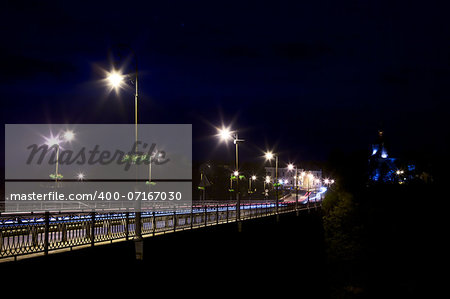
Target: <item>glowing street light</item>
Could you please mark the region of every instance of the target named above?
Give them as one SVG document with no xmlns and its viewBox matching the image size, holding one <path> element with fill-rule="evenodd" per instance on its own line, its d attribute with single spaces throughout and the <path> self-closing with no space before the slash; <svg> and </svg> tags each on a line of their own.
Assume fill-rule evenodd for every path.
<svg viewBox="0 0 450 299">
<path fill-rule="evenodd" d="M 312 173 L 308 173 L 310 174 L 307 174 L 308 182 L 307 186 L 308 196 L 308 204 L 309 206 L 310 190 L 310 182 L 314 179 L 314 175 Z"/>
<path fill-rule="evenodd" d="M 115 70 L 108 74 L 107 79 L 109 85 L 117 90 L 117 88 L 121 87 L 124 81 L 124 76 L 120 73 L 119 72 Z"/>
<path fill-rule="evenodd" d="M 73 131 L 69 130 L 63 133 L 65 134 L 63 136 L 65 140 L 70 142 L 71 141 L 73 140 L 75 135 Z"/>
<path fill-rule="evenodd" d="M 288 163 L 288 170 L 291 171 L 295 169 L 294 182 L 294 187 L 296 194 L 296 199 L 295 206 L 297 217 L 298 215 L 298 181 L 297 183 L 298 177 L 297 172 L 297 168 L 294 164 L 290 163 L 289 165 Z"/>
<path fill-rule="evenodd" d="M 232 134 L 230 130 L 228 129 L 230 128 L 221 128 L 223 129 L 219 129 L 219 131 L 218 136 L 219 136 L 221 140 L 226 141 L 232 138 Z"/>
<path fill-rule="evenodd" d="M 57 182 L 59 178 L 62 178 L 62 175 L 58 173 L 59 164 L 59 160 L 60 144 L 63 142 L 69 142 L 73 140 L 75 135 L 73 131 L 68 130 L 59 135 L 56 136 L 52 136 L 48 138 L 45 138 L 45 144 L 50 147 L 55 147 L 56 149 L 55 173 L 55 175 L 51 174 L 50 177 L 55 179 L 55 182 Z"/>
<path fill-rule="evenodd" d="M 132 48 L 128 47 L 124 47 L 133 54 L 135 64 L 135 68 L 134 81 L 132 79 L 130 83 L 134 83 L 135 89 L 135 96 L 134 94 L 135 102 L 135 141 L 136 141 L 135 145 L 135 149 L 137 153 L 138 128 L 137 130 L 138 116 L 138 69 L 137 58 L 135 53 Z M 113 88 L 117 91 L 117 90 L 125 85 L 125 79 L 131 77 L 130 75 L 126 75 L 119 71 L 114 68 L 111 72 L 107 73 L 106 80 L 108 82 L 109 86 Z"/>
<path fill-rule="evenodd" d="M 77 178 L 79 181 L 83 181 L 85 177 L 84 173 L 79 173 L 77 174 Z"/>
<path fill-rule="evenodd" d="M 53 137 L 53 136 L 49 138 L 46 138 L 46 140 L 45 144 L 50 147 L 55 146 L 59 146 L 59 144 L 61 141 L 59 138 L 59 136 Z"/>
<path fill-rule="evenodd" d="M 256 175 L 252 175 L 249 179 L 249 186 L 248 193 L 251 194 L 252 192 L 252 181 L 255 181 L 257 179 Z M 251 196 L 250 197 L 251 199 Z"/>
<path fill-rule="evenodd" d="M 266 160 L 272 160 L 274 156 L 275 155 L 271 152 L 267 152 L 266 154 L 265 152 L 265 156 Z"/>
<path fill-rule="evenodd" d="M 239 165 L 239 157 L 238 152 L 239 154 L 238 145 L 239 143 L 244 142 L 244 139 L 239 139 L 236 131 L 232 132 L 228 127 L 223 127 L 220 129 L 218 129 L 218 134 L 219 138 L 223 141 L 227 141 L 231 139 L 233 139 L 233 141 L 235 145 L 235 172 L 237 172 L 236 179 L 236 219 L 238 223 L 238 228 L 239 232 L 241 230 L 240 215 L 240 198 L 239 193 L 240 195 L 239 186 L 239 179 L 238 175 Z"/>
<path fill-rule="evenodd" d="M 264 196 L 267 200 L 268 193 L 268 189 L 266 189 L 266 185 L 269 185 L 271 181 L 271 180 L 270 176 L 266 176 L 265 180 L 264 181 Z"/>
<path fill-rule="evenodd" d="M 138 90 L 138 67 L 137 58 L 136 54 L 132 48 L 125 46 L 133 55 L 135 64 L 134 84 L 135 88 L 134 102 L 135 109 L 135 113 L 134 117 L 135 121 L 135 145 L 134 147 L 136 156 L 138 153 Z M 140 260 L 143 258 L 143 240 L 142 235 L 141 212 L 139 211 L 135 213 L 135 225 L 136 247 L 136 258 Z M 123 85 L 126 76 L 115 70 L 113 70 L 106 78 L 110 85 L 110 86 L 115 88 L 116 90 Z M 140 207 L 141 201 L 136 201 L 136 204 Z M 124 48 L 124 46 L 120 46 L 120 48 Z"/>
<path fill-rule="evenodd" d="M 266 152 L 265 155 L 266 160 L 273 160 L 271 159 L 275 158 L 275 171 L 276 193 L 276 214 L 278 218 L 279 199 L 278 201 L 278 184 L 279 186 L 278 177 L 278 155 L 276 155 L 269 151 L 270 152 Z"/>
</svg>

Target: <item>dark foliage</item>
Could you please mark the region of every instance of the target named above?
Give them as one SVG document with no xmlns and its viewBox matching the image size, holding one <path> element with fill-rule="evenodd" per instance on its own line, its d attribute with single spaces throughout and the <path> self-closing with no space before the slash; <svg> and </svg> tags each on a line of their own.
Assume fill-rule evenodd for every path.
<svg viewBox="0 0 450 299">
<path fill-rule="evenodd" d="M 324 233 L 332 287 L 334 296 L 339 298 L 382 295 L 388 292 L 392 295 L 414 295 L 429 282 L 430 274 L 436 273 L 430 269 L 440 248 L 438 244 L 441 239 L 438 231 L 441 226 L 437 220 L 441 219 L 433 210 L 440 206 L 442 198 L 440 191 L 439 179 L 428 183 L 418 180 L 405 184 L 382 184 L 372 185 L 367 183 L 366 171 L 360 154 L 346 155 L 336 152 L 331 158 L 328 167 L 335 177 L 338 184 L 327 194 L 323 204 L 323 217 Z"/>
</svg>

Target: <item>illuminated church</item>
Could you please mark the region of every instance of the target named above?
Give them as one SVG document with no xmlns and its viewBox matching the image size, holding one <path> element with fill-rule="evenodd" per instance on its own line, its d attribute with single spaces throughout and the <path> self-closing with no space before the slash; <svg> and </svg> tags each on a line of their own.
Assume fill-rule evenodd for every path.
<svg viewBox="0 0 450 299">
<path fill-rule="evenodd" d="M 398 178 L 397 172 L 398 168 L 396 165 L 396 158 L 389 157 L 384 138 L 383 131 L 378 131 L 378 139 L 372 146 L 372 150 L 371 155 L 369 158 L 369 179 L 373 182 L 385 183 L 390 182 L 396 182 Z"/>
</svg>

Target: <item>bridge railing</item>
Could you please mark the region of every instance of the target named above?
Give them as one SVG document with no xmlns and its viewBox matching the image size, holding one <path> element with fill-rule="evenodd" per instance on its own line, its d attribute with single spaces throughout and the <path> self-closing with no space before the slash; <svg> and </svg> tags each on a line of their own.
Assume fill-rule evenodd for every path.
<svg viewBox="0 0 450 299">
<path fill-rule="evenodd" d="M 84 246 L 93 246 L 97 244 L 122 240 L 129 240 L 135 238 L 135 212 L 127 210 L 122 211 L 98 212 L 62 212 L 0 214 L 0 260 L 7 258 L 16 258 L 22 255 L 41 253 L 46 254 L 51 251 Z M 168 209 L 163 211 L 159 210 L 150 210 L 141 212 L 141 229 L 143 237 L 152 236 L 159 234 L 232 222 L 236 221 L 236 203 L 228 201 L 202 201 L 185 208 Z M 273 215 L 277 213 L 274 201 L 241 201 L 240 210 L 240 220 L 245 220 Z M 278 214 L 319 207 L 320 203 L 315 203 L 304 205 L 291 202 L 279 202 Z"/>
</svg>

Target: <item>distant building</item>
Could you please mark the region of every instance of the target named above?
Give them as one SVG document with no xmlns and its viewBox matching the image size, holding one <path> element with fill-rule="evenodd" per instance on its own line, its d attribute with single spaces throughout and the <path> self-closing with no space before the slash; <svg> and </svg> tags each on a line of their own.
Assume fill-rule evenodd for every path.
<svg viewBox="0 0 450 299">
<path fill-rule="evenodd" d="M 371 155 L 369 158 L 369 179 L 374 182 L 394 182 L 396 179 L 396 172 L 398 168 L 395 164 L 396 158 L 390 157 L 389 156 L 386 146 L 385 147 L 384 132 L 379 130 L 377 140 L 372 146 L 372 150 Z"/>
<path fill-rule="evenodd" d="M 380 130 L 378 133 L 378 140 L 372 145 L 371 154 L 369 158 L 369 180 L 375 183 L 404 183 L 413 179 L 415 171 L 415 165 L 408 163 L 402 162 L 397 158 L 391 157 L 388 151 L 385 143 L 384 132 Z"/>
<path fill-rule="evenodd" d="M 286 188 L 293 188 L 297 183 L 301 189 L 307 190 L 310 189 L 314 189 L 322 186 L 322 170 L 303 170 L 305 169 L 290 170 L 286 167 L 287 168 L 278 168 L 278 178 L 279 182 Z M 266 178 L 269 177 L 271 183 L 274 183 L 276 175 L 275 167 L 265 167 L 266 174 Z M 295 181 L 296 173 L 297 172 L 298 179 L 296 183 Z"/>
</svg>

